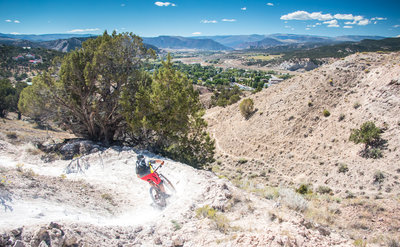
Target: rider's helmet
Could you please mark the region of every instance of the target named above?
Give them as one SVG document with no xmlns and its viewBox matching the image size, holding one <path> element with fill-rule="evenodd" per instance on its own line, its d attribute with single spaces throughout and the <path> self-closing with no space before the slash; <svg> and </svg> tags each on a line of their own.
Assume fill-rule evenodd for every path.
<svg viewBox="0 0 400 247">
<path fill-rule="evenodd" d="M 142 155 L 138 155 L 137 158 L 137 165 L 142 167 L 146 167 L 146 161 L 144 156 Z"/>
</svg>

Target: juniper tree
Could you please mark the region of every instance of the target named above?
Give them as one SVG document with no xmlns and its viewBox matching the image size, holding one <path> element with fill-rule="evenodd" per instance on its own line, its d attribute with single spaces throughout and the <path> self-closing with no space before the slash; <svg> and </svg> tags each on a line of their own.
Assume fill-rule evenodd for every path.
<svg viewBox="0 0 400 247">
<path fill-rule="evenodd" d="M 95 39 L 90 39 L 84 42 L 81 49 L 71 52 L 63 58 L 60 69 L 55 74 L 45 73 L 38 77 L 39 88 L 46 88 L 48 94 L 44 96 L 48 102 L 51 102 L 51 108 L 57 112 L 57 118 L 69 129 L 79 136 L 109 144 L 113 139 L 124 123 L 124 118 L 121 113 L 120 98 L 125 87 L 139 82 L 138 72 L 141 68 L 143 60 L 154 56 L 154 51 L 145 49 L 141 38 L 131 33 L 116 34 L 115 30 L 111 36 L 106 32 Z M 36 93 L 37 98 L 42 96 Z"/>
</svg>

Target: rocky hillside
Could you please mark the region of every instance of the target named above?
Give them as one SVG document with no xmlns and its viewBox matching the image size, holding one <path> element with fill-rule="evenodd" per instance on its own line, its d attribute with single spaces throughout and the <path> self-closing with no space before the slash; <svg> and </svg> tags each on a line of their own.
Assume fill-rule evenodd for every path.
<svg viewBox="0 0 400 247">
<path fill-rule="evenodd" d="M 217 108 L 209 110 L 206 116 L 209 122 L 209 129 L 216 139 L 221 161 L 226 157 L 236 160 L 243 158 L 249 161 L 243 165 L 243 170 L 256 175 L 269 170 L 275 171 L 269 176 L 269 183 L 307 183 L 330 186 L 337 193 L 342 193 L 347 190 L 357 194 L 376 193 L 379 186 L 384 189 L 380 193 L 395 193 L 399 192 L 400 144 L 400 58 L 399 53 L 382 54 L 373 53 L 355 54 L 320 68 L 295 77 L 249 97 L 254 100 L 256 110 L 249 120 L 244 119 L 239 112 L 238 103 L 223 109 Z M 358 154 L 362 146 L 349 141 L 350 131 L 367 121 L 373 121 L 384 130 L 383 137 L 388 142 L 383 151 L 383 159 L 364 159 Z M 373 183 L 374 172 L 380 171 L 385 174 L 385 180 L 378 186 Z M 340 165 L 346 165 L 350 171 L 344 173 L 338 173 Z M 329 111 L 330 116 L 323 116 L 323 110 Z"/>
</svg>

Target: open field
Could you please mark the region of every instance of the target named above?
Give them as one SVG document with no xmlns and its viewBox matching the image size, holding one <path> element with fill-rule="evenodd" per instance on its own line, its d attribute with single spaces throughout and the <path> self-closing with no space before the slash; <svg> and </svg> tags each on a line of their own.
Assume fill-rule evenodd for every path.
<svg viewBox="0 0 400 247">
<path fill-rule="evenodd" d="M 261 54 L 248 54 L 250 55 L 246 55 L 247 59 L 262 60 L 268 61 L 273 59 L 282 57 L 282 55 L 277 55 Z"/>
</svg>

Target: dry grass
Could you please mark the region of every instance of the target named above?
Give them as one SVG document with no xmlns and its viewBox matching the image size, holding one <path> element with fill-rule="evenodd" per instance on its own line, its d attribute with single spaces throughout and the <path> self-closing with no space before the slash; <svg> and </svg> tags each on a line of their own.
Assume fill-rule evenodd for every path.
<svg viewBox="0 0 400 247">
<path fill-rule="evenodd" d="M 230 220 L 223 213 L 219 212 L 213 208 L 208 205 L 204 206 L 196 209 L 196 216 L 199 218 L 206 218 L 210 219 L 213 223 L 216 229 L 225 234 L 230 230 L 233 229 L 230 225 Z"/>
<path fill-rule="evenodd" d="M 249 59 L 260 60 L 267 61 L 277 58 L 281 57 L 281 55 L 268 55 L 261 54 L 257 55 L 254 55 L 246 57 Z"/>
<path fill-rule="evenodd" d="M 28 121 L 28 119 L 21 120 L 17 120 L 15 113 L 10 113 L 7 119 L 3 119 L 3 120 L 0 124 L 0 134 L 5 136 L 14 144 L 24 144 L 29 143 L 50 141 L 53 142 L 59 142 L 67 138 L 74 138 L 74 135 L 60 130 L 53 126 L 54 130 L 48 129 L 49 130 L 38 128 L 36 124 L 32 122 Z"/>
</svg>

